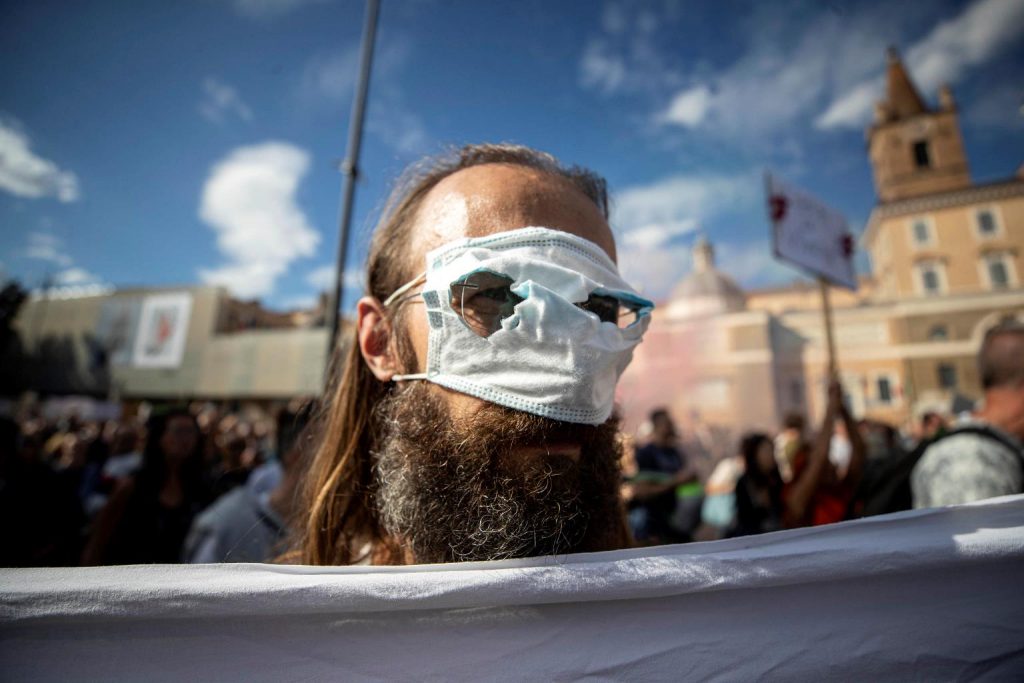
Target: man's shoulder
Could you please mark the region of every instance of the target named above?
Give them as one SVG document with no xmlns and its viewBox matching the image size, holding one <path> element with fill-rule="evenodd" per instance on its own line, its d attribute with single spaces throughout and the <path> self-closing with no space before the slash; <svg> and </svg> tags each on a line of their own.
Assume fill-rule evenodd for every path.
<svg viewBox="0 0 1024 683">
<path fill-rule="evenodd" d="M 230 527 L 242 517 L 255 518 L 256 512 L 249 495 L 244 486 L 238 486 L 221 496 L 197 517 L 196 526 L 212 529 L 223 527 Z"/>
<path fill-rule="evenodd" d="M 915 507 L 929 507 L 963 503 L 995 496 L 1018 493 L 1024 485 L 1024 461 L 1019 453 L 1012 448 L 1012 441 L 1006 441 L 978 431 L 966 431 L 948 435 L 926 447 L 912 474 L 911 482 Z"/>
<path fill-rule="evenodd" d="M 973 455 L 993 455 L 1014 460 L 1020 464 L 1021 453 L 1012 437 L 984 423 L 973 421 L 963 421 L 956 426 L 952 432 L 941 437 L 933 443 L 925 447 L 922 456 L 922 460 L 938 461 L 951 459 L 960 460 Z"/>
</svg>

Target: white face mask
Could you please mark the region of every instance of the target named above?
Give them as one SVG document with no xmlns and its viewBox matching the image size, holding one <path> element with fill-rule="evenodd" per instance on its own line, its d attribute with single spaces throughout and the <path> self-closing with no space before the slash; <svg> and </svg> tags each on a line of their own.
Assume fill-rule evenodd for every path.
<svg viewBox="0 0 1024 683">
<path fill-rule="evenodd" d="M 575 235 L 540 227 L 530 227 L 479 238 L 457 240 L 428 253 L 424 288 L 421 293 L 430 327 L 426 373 L 394 376 L 395 381 L 421 379 L 500 405 L 565 422 L 600 424 L 607 420 L 612 412 L 615 386 L 649 324 L 653 303 L 641 297 L 619 276 L 615 264 L 599 246 Z M 386 307 L 424 279 L 424 275 L 396 291 L 385 303 Z"/>
</svg>

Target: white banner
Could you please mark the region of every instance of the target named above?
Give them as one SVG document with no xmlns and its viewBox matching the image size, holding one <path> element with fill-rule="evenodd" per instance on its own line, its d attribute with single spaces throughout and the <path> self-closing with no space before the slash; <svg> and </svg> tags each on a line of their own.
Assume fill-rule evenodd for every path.
<svg viewBox="0 0 1024 683">
<path fill-rule="evenodd" d="M 144 298 L 135 343 L 133 358 L 133 366 L 145 368 L 174 368 L 181 364 L 185 348 L 191 310 L 192 298 L 189 293 L 181 292 L 148 296 Z"/>
<path fill-rule="evenodd" d="M 260 565 L 137 566 L 104 568 L 0 570 L 0 668 L 6 681 L 357 680 L 894 680 L 1022 680 L 1024 668 L 1024 495 L 967 506 L 910 512 L 840 524 L 716 542 L 519 561 L 402 567 L 327 568 Z"/>
<path fill-rule="evenodd" d="M 829 207 L 807 192 L 785 182 L 769 173 L 766 177 L 766 187 L 769 212 L 773 227 L 773 250 L 776 257 L 802 268 L 835 284 L 856 290 L 857 282 L 853 259 L 855 245 L 843 215 Z"/>
</svg>

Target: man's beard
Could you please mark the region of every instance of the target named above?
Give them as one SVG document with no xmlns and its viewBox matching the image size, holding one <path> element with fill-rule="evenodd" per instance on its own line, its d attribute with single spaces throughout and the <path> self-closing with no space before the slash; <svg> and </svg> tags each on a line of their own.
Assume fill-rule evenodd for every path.
<svg viewBox="0 0 1024 683">
<path fill-rule="evenodd" d="M 423 563 L 502 559 L 615 549 L 627 543 L 619 493 L 621 448 L 616 418 L 598 426 L 564 423 L 485 403 L 472 417 L 454 421 L 439 391 L 424 382 L 400 387 L 378 407 L 375 417 L 380 431 L 375 461 L 377 513 L 386 532 L 411 550 L 414 561 Z M 525 447 L 543 448 L 545 444 L 579 444 L 579 461 L 560 454 L 526 454 L 516 451 Z"/>
</svg>

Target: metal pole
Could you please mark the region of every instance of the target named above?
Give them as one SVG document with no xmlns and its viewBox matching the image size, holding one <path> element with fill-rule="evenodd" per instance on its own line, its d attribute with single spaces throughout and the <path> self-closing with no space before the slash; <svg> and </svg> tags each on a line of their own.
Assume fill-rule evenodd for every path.
<svg viewBox="0 0 1024 683">
<path fill-rule="evenodd" d="M 822 302 L 822 306 L 828 358 L 828 374 L 830 380 L 836 376 L 837 367 L 833 326 L 833 321 L 831 304 L 829 294 L 829 286 L 827 282 L 822 276 L 818 278 Z"/>
<path fill-rule="evenodd" d="M 348 238 L 353 207 L 355 184 L 359 176 L 359 160 L 362 134 L 379 10 L 379 0 L 367 0 L 365 21 L 361 47 L 360 70 L 350 121 L 347 155 L 341 166 L 343 175 L 342 196 L 339 219 L 339 233 L 333 298 L 329 298 L 325 324 L 329 331 L 327 353 L 325 360 L 325 384 L 329 381 L 340 324 L 340 310 L 344 288 L 344 273 L 347 254 Z"/>
</svg>

